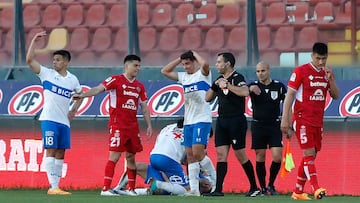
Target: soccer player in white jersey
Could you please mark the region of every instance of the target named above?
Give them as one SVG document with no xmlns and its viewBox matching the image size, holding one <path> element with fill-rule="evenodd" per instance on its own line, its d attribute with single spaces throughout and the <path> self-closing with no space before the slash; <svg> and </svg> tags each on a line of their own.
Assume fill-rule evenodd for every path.
<svg viewBox="0 0 360 203">
<path fill-rule="evenodd" d="M 167 125 L 162 129 L 157 137 L 154 147 L 150 153 L 150 164 L 136 162 L 137 174 L 144 178 L 146 184 L 151 184 L 150 190 L 152 194 L 169 195 L 167 194 L 178 195 L 183 195 L 186 191 L 190 189 L 188 180 L 182 167 L 186 156 L 185 147 L 181 144 L 183 140 L 183 119 L 179 119 L 177 123 Z M 119 182 L 117 187 L 113 189 L 120 194 L 128 194 L 124 189 L 127 183 L 126 171 Z M 211 189 L 211 184 L 205 176 L 201 176 L 200 189 L 201 192 L 209 192 Z M 136 190 L 137 194 L 149 194 L 149 190 L 146 188 L 137 188 Z"/>
<path fill-rule="evenodd" d="M 206 154 L 205 148 L 208 143 L 212 120 L 211 110 L 209 103 L 205 101 L 205 95 L 211 84 L 211 74 L 209 64 L 196 51 L 186 51 L 179 57 L 173 60 L 168 64 L 162 68 L 161 73 L 165 76 L 182 84 L 184 91 L 185 102 L 184 127 L 184 141 L 183 143 L 185 147 L 188 161 L 189 181 L 191 190 L 185 195 L 200 196 L 198 175 L 201 167 L 211 178 L 213 183 L 215 186 L 216 172 L 212 163 L 208 156 Z M 174 69 L 181 64 L 182 64 L 186 72 L 178 72 Z M 197 67 L 199 63 L 200 68 Z"/>
<path fill-rule="evenodd" d="M 65 50 L 58 50 L 53 53 L 53 69 L 48 68 L 40 65 L 38 61 L 34 59 L 35 51 L 34 51 L 36 42 L 41 38 L 46 36 L 46 31 L 36 33 L 31 42 L 27 53 L 26 60 L 27 63 L 31 69 L 40 79 L 42 83 L 44 100 L 43 108 L 40 116 L 44 149 L 46 149 L 46 156 L 45 161 L 47 177 L 51 186 L 47 193 L 50 195 L 68 195 L 72 193 L 60 189 L 59 186 L 60 179 L 62 175 L 62 169 L 64 161 L 65 151 L 66 149 L 70 149 L 70 122 L 74 117 L 76 112 L 81 104 L 82 100 L 76 101 L 70 111 L 70 103 L 73 92 L 81 93 L 82 89 L 76 76 L 67 71 L 67 67 L 71 59 L 71 56 L 69 52 Z"/>
</svg>

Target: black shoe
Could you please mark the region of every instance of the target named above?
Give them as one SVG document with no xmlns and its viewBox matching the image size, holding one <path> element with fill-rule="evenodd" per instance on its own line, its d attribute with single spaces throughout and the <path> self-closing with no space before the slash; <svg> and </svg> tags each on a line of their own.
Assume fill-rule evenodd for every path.
<svg viewBox="0 0 360 203">
<path fill-rule="evenodd" d="M 246 194 L 245 196 L 248 197 L 256 197 L 260 192 L 260 190 L 258 189 L 249 189 L 251 190 L 247 193 Z"/>
<path fill-rule="evenodd" d="M 269 194 L 268 193 L 267 188 L 261 188 L 261 193 L 260 191 L 261 195 L 261 196 L 265 196 Z"/>
<path fill-rule="evenodd" d="M 204 193 L 203 196 L 224 196 L 224 194 L 225 193 L 221 192 L 213 191 L 215 192 L 208 193 Z"/>
<path fill-rule="evenodd" d="M 271 196 L 272 195 L 278 195 L 280 194 L 276 191 L 274 186 L 268 186 L 267 189 Z"/>
</svg>

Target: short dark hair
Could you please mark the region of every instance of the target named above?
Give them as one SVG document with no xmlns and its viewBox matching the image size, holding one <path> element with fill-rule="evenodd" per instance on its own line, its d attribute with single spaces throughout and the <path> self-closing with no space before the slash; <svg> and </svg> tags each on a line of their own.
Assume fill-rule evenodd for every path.
<svg viewBox="0 0 360 203">
<path fill-rule="evenodd" d="M 219 53 L 218 56 L 223 56 L 225 64 L 226 62 L 230 62 L 231 66 L 233 67 L 235 66 L 235 62 L 236 62 L 235 58 L 233 54 L 229 52 L 221 52 L 223 53 Z"/>
<path fill-rule="evenodd" d="M 65 59 L 69 61 L 71 60 L 71 55 L 69 51 L 65 50 L 58 50 L 54 52 L 53 55 L 53 56 L 58 55 L 60 55 Z"/>
<path fill-rule="evenodd" d="M 195 61 L 196 60 L 195 56 L 194 56 L 192 51 L 190 50 L 188 51 L 187 51 L 181 54 L 180 58 L 181 60 L 188 59 L 192 61 Z"/>
<path fill-rule="evenodd" d="M 312 51 L 314 53 L 316 53 L 320 55 L 328 55 L 328 47 L 325 43 L 319 42 L 315 42 L 317 43 L 314 43 Z"/>
<path fill-rule="evenodd" d="M 127 55 L 124 59 L 124 64 L 129 61 L 135 61 L 133 60 L 141 62 L 141 60 L 139 56 L 132 54 Z"/>
</svg>

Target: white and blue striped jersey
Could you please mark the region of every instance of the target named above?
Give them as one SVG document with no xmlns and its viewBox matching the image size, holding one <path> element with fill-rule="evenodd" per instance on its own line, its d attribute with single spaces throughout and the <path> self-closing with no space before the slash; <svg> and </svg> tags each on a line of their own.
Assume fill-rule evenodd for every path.
<svg viewBox="0 0 360 203">
<path fill-rule="evenodd" d="M 199 70 L 192 74 L 189 74 L 185 72 L 178 72 L 178 81 L 183 87 L 185 96 L 185 104 L 184 125 L 189 125 L 199 123 L 201 122 L 210 123 L 212 122 L 212 117 L 210 105 L 209 103 L 205 101 L 205 96 L 207 91 L 211 85 L 211 71 L 208 76 L 204 76 L 199 68 Z"/>
<path fill-rule="evenodd" d="M 65 77 L 61 75 L 56 71 L 52 69 L 42 66 L 40 66 L 40 73 L 37 75 L 40 79 L 42 83 L 43 88 L 43 92 L 44 102 L 42 111 L 39 120 L 45 120 L 60 123 L 65 125 L 70 126 L 70 122 L 68 118 L 68 114 L 70 106 L 70 100 L 72 96 L 72 92 L 81 93 L 82 88 L 76 76 L 67 71 L 67 75 Z"/>
<path fill-rule="evenodd" d="M 185 157 L 185 148 L 181 143 L 183 140 L 183 131 L 181 128 L 177 128 L 177 123 L 168 125 L 162 129 L 156 139 L 156 141 L 154 147 L 150 153 L 151 154 L 157 154 L 164 155 L 168 157 L 181 164 L 181 160 Z"/>
</svg>

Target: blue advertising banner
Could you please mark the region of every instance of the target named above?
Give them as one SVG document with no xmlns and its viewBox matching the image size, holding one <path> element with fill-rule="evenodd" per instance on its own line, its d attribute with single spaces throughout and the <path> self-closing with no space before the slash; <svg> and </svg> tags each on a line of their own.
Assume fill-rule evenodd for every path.
<svg viewBox="0 0 360 203">
<path fill-rule="evenodd" d="M 6 81 L 0 81 L 0 114 L 11 115 L 36 115 L 40 113 L 43 105 L 42 87 L 40 83 L 36 84 L 28 82 Z M 181 115 L 185 112 L 183 107 L 184 101 L 183 90 L 182 86 L 171 81 L 143 81 L 147 91 L 149 108 L 152 116 L 166 116 Z M 360 117 L 360 86 L 359 81 L 337 81 L 340 91 L 340 98 L 336 100 L 332 100 L 329 96 L 327 98 L 325 116 L 332 117 Z M 78 115 L 90 115 L 107 116 L 108 112 L 109 98 L 106 92 L 91 98 L 85 98 L 78 112 Z M 246 99 L 246 116 L 252 116 L 251 103 L 249 98 Z M 99 83 L 93 82 L 83 84 L 83 90 L 86 91 Z M 217 99 L 211 103 L 214 116 L 217 116 Z M 288 81 L 281 81 L 286 85 Z"/>
</svg>

